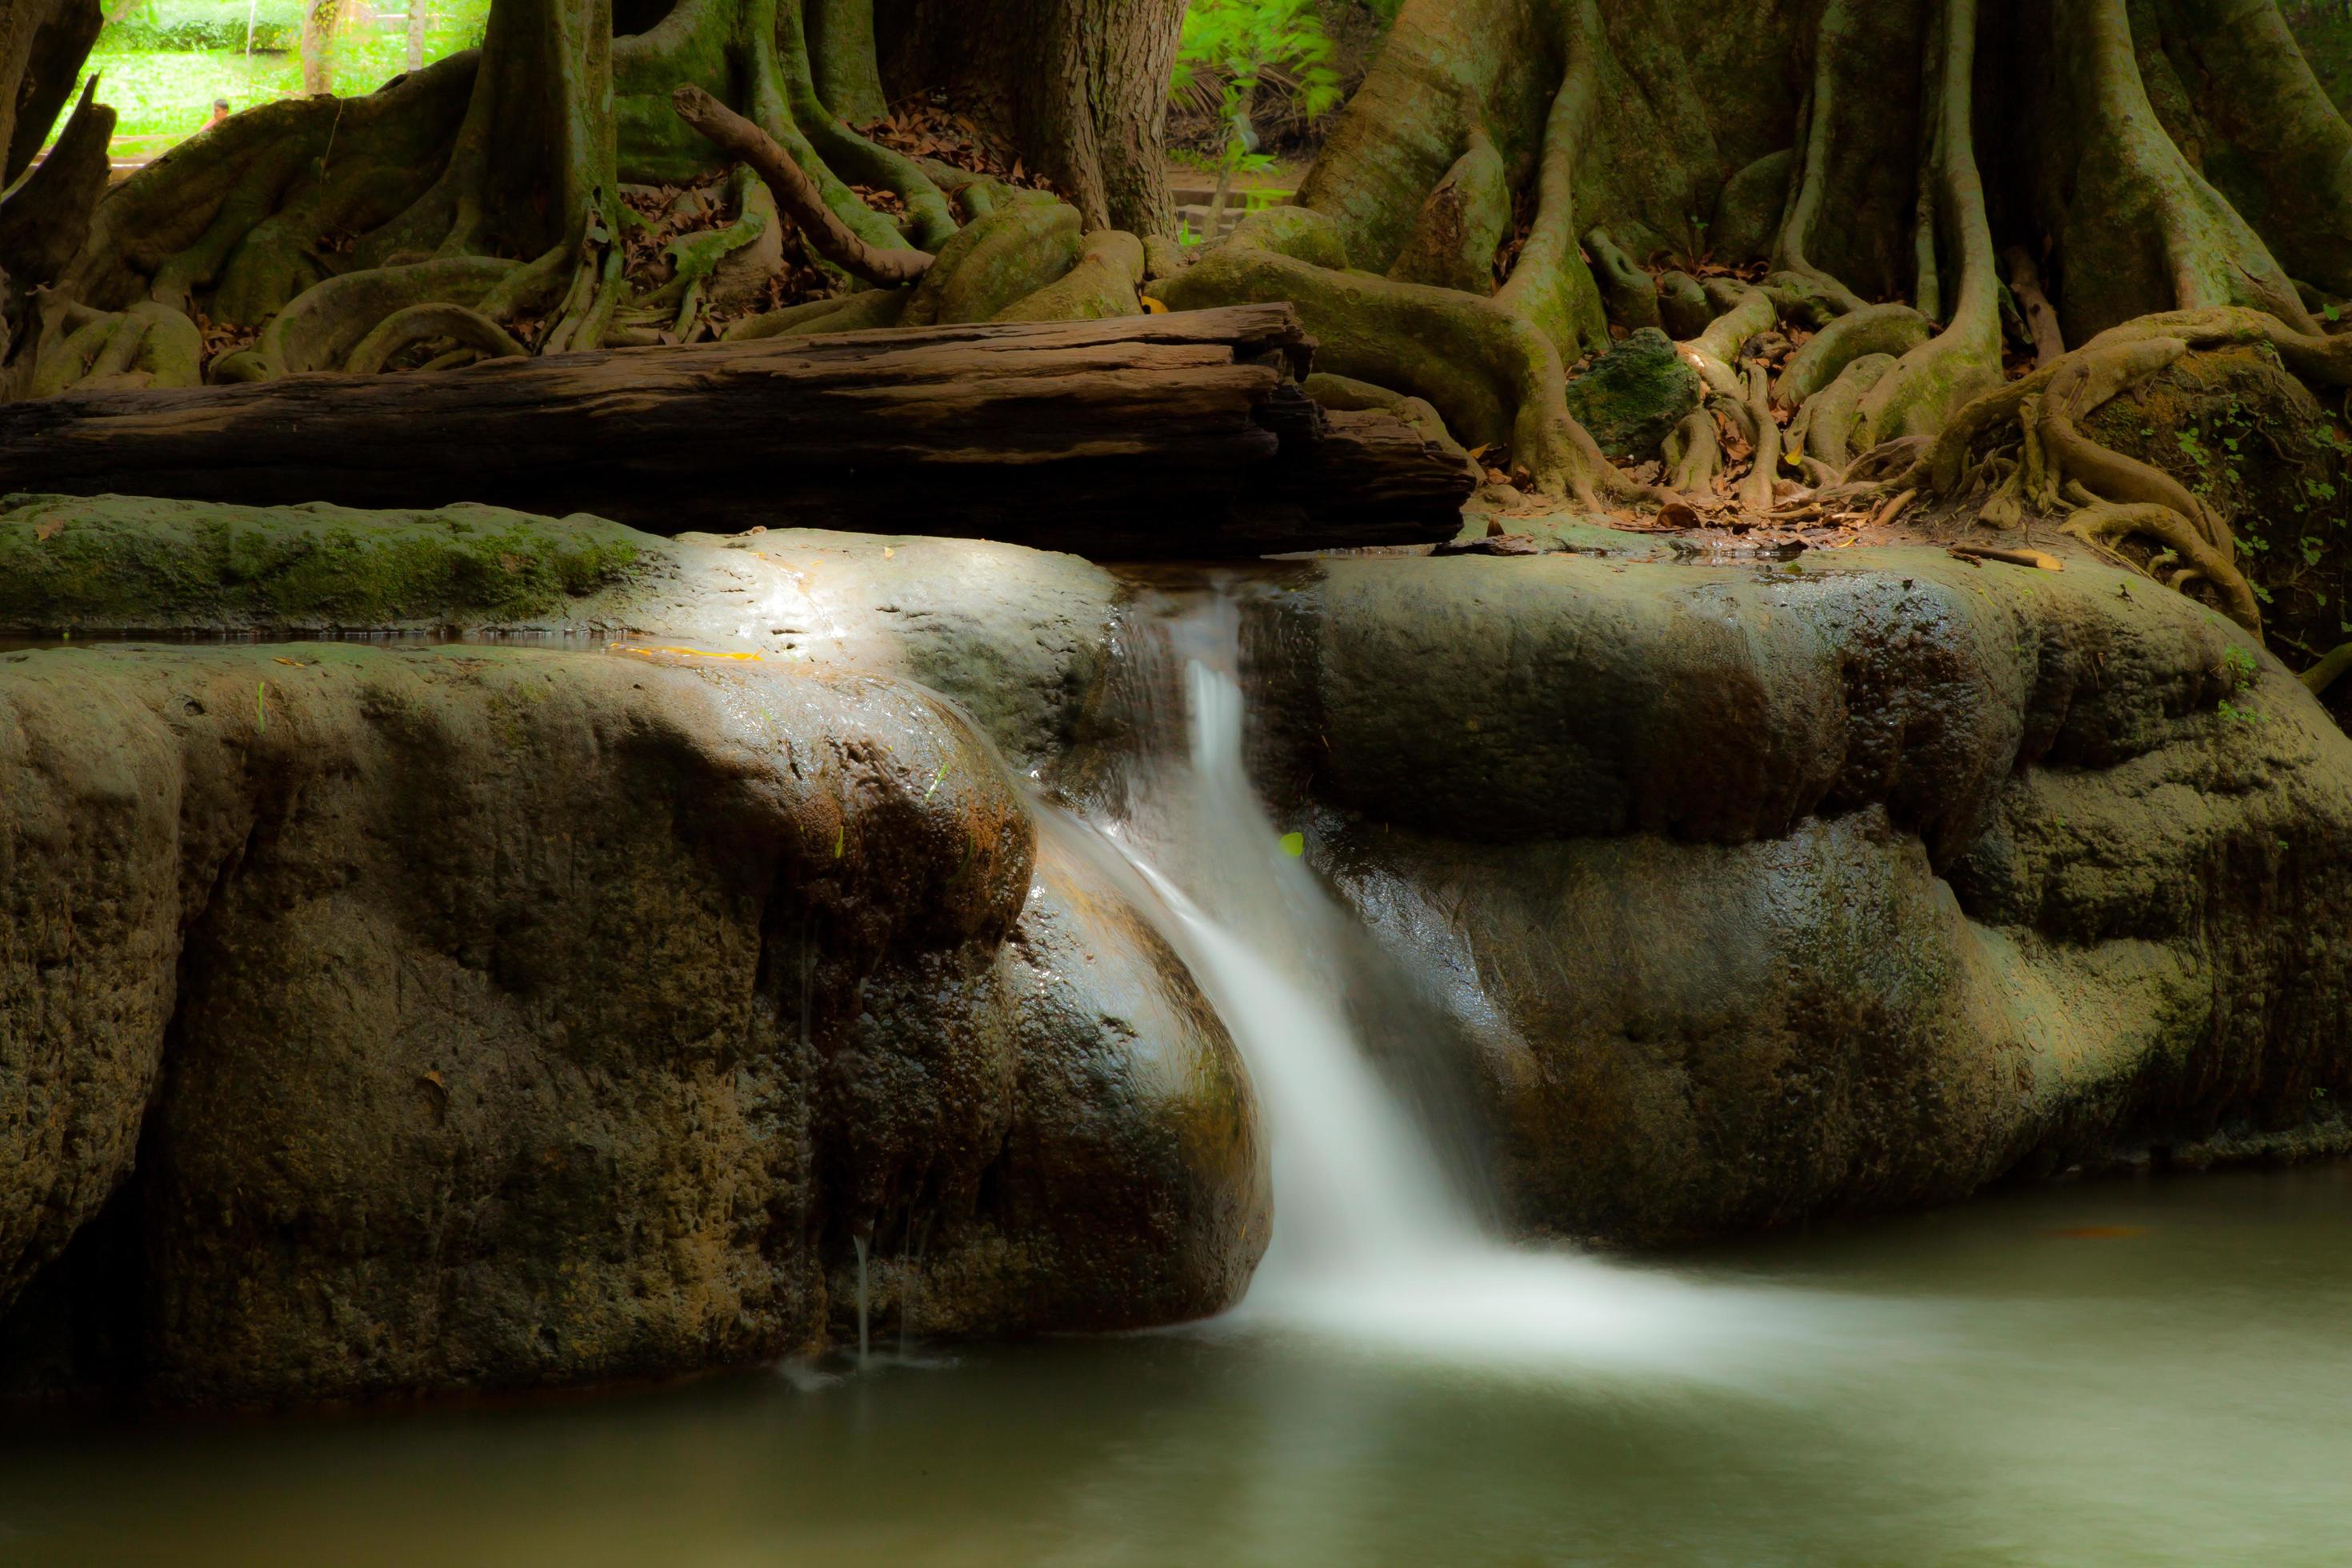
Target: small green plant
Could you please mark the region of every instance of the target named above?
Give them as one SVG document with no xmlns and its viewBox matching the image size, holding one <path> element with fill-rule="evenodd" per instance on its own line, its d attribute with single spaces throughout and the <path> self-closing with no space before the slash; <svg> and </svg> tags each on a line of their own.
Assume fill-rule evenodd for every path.
<svg viewBox="0 0 2352 1568">
<path fill-rule="evenodd" d="M 2259 677 L 2259 664 L 2252 651 L 2242 646 L 2231 645 L 2224 649 L 2221 660 L 2221 672 L 2232 696 L 2242 696 L 2254 686 Z M 2258 722 L 2262 716 L 2252 710 L 2239 705 L 2225 697 L 2217 703 L 2217 711 L 2225 719 L 2242 723 Z"/>
<path fill-rule="evenodd" d="M 1274 159 L 1264 152 L 1253 119 L 1260 86 L 1272 79 L 1297 93 L 1308 118 L 1318 117 L 1339 104 L 1339 81 L 1330 64 L 1332 47 L 1312 0 L 1195 0 L 1185 16 L 1173 83 L 1177 95 L 1214 95 L 1217 118 L 1225 133 L 1213 162 L 1219 177 L 1207 225 L 1208 237 L 1215 237 L 1235 178 L 1271 167 Z"/>
</svg>

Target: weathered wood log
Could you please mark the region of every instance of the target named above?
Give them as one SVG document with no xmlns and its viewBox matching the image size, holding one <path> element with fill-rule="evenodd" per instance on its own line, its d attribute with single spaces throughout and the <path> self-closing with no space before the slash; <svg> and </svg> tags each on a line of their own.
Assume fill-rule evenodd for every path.
<svg viewBox="0 0 2352 1568">
<path fill-rule="evenodd" d="M 0 406 L 0 490 L 133 494 L 266 504 L 321 500 L 360 507 L 430 506 L 467 499 L 542 512 L 586 511 L 660 533 L 784 525 L 988 537 L 1112 559 L 1213 557 L 1443 540 L 1457 531 L 1467 474 L 1391 416 L 1326 412 L 1297 388 L 1313 348 L 1289 306 L 1276 304 L 1101 321 L 964 326 L 505 359 L 431 374 L 307 375 L 242 386 L 82 393 Z"/>
</svg>

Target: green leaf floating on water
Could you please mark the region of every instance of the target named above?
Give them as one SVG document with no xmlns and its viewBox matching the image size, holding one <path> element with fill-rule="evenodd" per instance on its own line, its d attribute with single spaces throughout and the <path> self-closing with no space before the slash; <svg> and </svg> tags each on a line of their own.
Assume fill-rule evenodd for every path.
<svg viewBox="0 0 2352 1568">
<path fill-rule="evenodd" d="M 1288 857 L 1297 858 L 1303 857 L 1305 843 L 1303 833 L 1293 832 L 1283 836 L 1281 845 L 1284 851 Z"/>
</svg>

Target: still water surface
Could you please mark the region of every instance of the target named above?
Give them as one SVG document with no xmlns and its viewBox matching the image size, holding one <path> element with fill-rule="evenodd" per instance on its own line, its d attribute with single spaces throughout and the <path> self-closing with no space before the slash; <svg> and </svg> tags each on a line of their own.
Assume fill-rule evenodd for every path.
<svg viewBox="0 0 2352 1568">
<path fill-rule="evenodd" d="M 12 1428 L 0 1445 L 0 1562 L 177 1564 L 1093 1564 L 1758 1563 L 2327 1564 L 2352 1561 L 2352 1167 L 2071 1185 L 1997 1195 L 1947 1210 L 1707 1251 L 1617 1281 L 1705 1342 L 1625 1360 L 1541 1350 L 1478 1354 L 1475 1330 L 1418 1353 L 1382 1337 L 1247 1321 L 1176 1333 L 972 1349 L 819 1375 L 800 1368 L 555 1404 L 247 1423 Z"/>
</svg>

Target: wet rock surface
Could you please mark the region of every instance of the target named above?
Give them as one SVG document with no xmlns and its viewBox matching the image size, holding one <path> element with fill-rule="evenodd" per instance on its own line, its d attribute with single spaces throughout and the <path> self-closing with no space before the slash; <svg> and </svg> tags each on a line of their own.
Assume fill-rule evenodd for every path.
<svg viewBox="0 0 2352 1568">
<path fill-rule="evenodd" d="M 1329 565 L 1291 675 L 1313 691 L 1311 776 L 1297 808 L 1316 821 L 1318 862 L 1453 1026 L 1451 1045 L 1477 1061 L 1506 1202 L 1527 1228 L 1641 1244 L 1688 1239 L 1820 1215 L 1958 1197 L 1997 1177 L 2127 1161 L 2336 1150 L 2347 1142 L 2336 1107 L 2352 1088 L 2352 746 L 2291 674 L 2218 616 L 2127 574 L 2078 561 L 2061 574 L 1971 567 L 1928 551 L 1852 552 L 1829 572 L 1615 566 L 1580 557 Z"/>
<path fill-rule="evenodd" d="M 289 644 L 258 647 L 50 648 L 0 654 L 0 849 L 14 917 L 0 950 L 0 1083 L 9 1097 L 0 1282 L 22 1297 L 0 1338 L 0 1369 L 16 1387 L 110 1380 L 181 1402 L 252 1404 L 613 1381 L 773 1358 L 855 1334 L 855 1242 L 900 1262 L 917 1331 L 1134 1327 L 1208 1313 L 1234 1299 L 1264 1240 L 1265 1198 L 1254 1126 L 1232 1046 L 1180 965 L 1115 898 L 1047 856 L 995 752 L 950 708 L 878 678 L 669 655 Z"/>
</svg>

